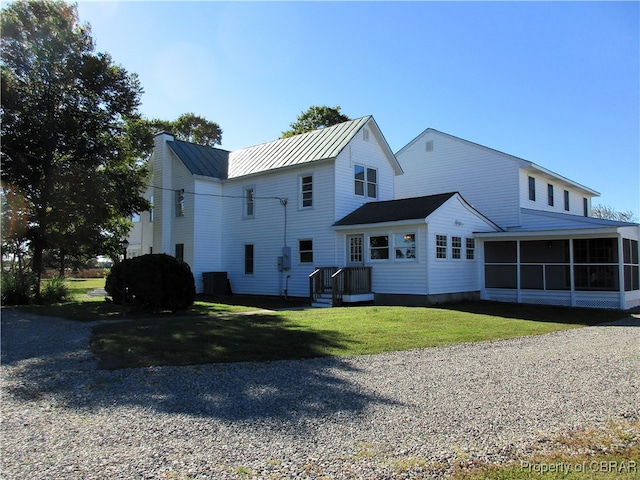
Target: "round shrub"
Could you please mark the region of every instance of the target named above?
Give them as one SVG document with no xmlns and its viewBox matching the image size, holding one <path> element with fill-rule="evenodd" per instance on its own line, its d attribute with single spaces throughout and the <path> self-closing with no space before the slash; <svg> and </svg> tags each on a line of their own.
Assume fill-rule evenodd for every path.
<svg viewBox="0 0 640 480">
<path fill-rule="evenodd" d="M 143 311 L 154 311 L 169 310 L 173 312 L 188 310 L 192 305 L 195 297 L 195 285 L 193 275 L 188 264 L 173 257 L 165 254 L 149 254 L 125 260 L 113 266 L 106 280 L 105 289 L 114 303 Z"/>
</svg>

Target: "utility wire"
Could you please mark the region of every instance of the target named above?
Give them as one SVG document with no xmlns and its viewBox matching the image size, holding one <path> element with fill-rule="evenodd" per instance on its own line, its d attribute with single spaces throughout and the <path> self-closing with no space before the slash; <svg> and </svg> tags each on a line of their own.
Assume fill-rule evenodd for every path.
<svg viewBox="0 0 640 480">
<path fill-rule="evenodd" d="M 189 194 L 194 195 L 214 197 L 223 198 L 227 198 L 244 199 L 247 197 L 244 195 L 236 195 L 218 194 L 202 193 L 186 191 L 183 191 L 184 194 Z M 258 199 L 268 199 L 279 200 L 282 204 L 283 200 L 285 202 L 289 199 L 285 198 L 276 196 L 254 196 L 251 198 Z M 175 192 L 183 189 L 178 189 L 162 187 L 154 185 L 147 185 L 147 187 L 162 190 Z"/>
</svg>

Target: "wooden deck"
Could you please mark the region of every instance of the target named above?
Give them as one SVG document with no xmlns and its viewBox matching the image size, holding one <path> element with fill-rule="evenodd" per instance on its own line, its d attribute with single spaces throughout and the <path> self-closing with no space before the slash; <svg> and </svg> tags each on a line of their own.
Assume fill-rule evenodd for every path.
<svg viewBox="0 0 640 480">
<path fill-rule="evenodd" d="M 339 306 L 345 303 L 350 303 L 373 300 L 374 296 L 371 288 L 372 282 L 372 267 L 360 266 L 362 267 L 346 267 L 342 268 L 334 267 L 320 267 L 315 269 L 313 273 L 309 275 L 310 297 L 311 304 L 315 306 Z"/>
</svg>

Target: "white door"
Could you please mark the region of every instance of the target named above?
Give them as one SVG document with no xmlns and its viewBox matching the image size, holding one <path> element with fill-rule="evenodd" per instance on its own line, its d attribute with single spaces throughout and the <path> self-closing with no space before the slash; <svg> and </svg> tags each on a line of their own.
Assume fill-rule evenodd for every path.
<svg viewBox="0 0 640 480">
<path fill-rule="evenodd" d="M 347 266 L 364 266 L 364 235 L 361 234 L 357 235 L 347 235 Z"/>
</svg>

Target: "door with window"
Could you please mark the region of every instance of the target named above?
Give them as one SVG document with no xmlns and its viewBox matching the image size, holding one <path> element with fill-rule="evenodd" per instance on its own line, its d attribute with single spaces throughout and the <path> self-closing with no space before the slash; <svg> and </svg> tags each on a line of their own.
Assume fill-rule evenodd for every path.
<svg viewBox="0 0 640 480">
<path fill-rule="evenodd" d="M 364 235 L 360 234 L 356 235 L 347 235 L 347 266 L 364 266 Z"/>
</svg>

